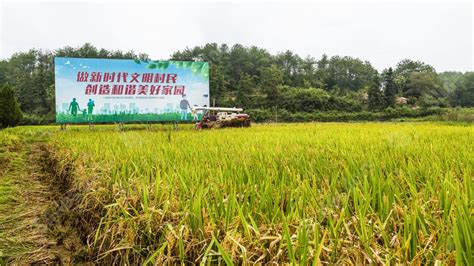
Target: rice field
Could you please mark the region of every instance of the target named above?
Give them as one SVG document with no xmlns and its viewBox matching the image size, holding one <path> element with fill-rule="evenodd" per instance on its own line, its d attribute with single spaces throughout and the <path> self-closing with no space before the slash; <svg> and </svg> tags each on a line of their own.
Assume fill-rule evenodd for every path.
<svg viewBox="0 0 474 266">
<path fill-rule="evenodd" d="M 427 123 L 316 123 L 307 124 L 257 125 L 249 129 L 240 128 L 204 131 L 195 131 L 187 127 L 177 131 L 157 125 L 151 130 L 114 131 L 110 126 L 91 131 L 78 127 L 52 135 L 50 144 L 59 172 L 68 170 L 75 188 L 82 194 L 81 203 L 75 209 L 88 226 L 87 239 L 88 249 L 98 261 L 141 263 L 194 263 L 213 264 L 272 263 L 311 264 L 424 263 L 473 264 L 473 221 L 474 126 Z"/>
<path fill-rule="evenodd" d="M 474 125 L 436 123 L 307 123 L 259 125 L 247 128 L 196 131 L 190 126 L 183 126 L 176 132 L 169 126 L 154 125 L 151 129 L 130 125 L 123 133 L 112 126 L 98 126 L 92 130 L 79 126 L 60 131 L 56 128 L 21 128 L 22 135 L 32 131 L 48 135 L 47 148 L 51 168 L 58 180 L 66 184 L 64 197 L 74 199 L 63 220 L 77 228 L 85 246 L 74 254 L 73 261 L 92 261 L 100 263 L 153 264 L 314 264 L 393 264 L 400 263 L 473 265 L 473 231 Z"/>
</svg>

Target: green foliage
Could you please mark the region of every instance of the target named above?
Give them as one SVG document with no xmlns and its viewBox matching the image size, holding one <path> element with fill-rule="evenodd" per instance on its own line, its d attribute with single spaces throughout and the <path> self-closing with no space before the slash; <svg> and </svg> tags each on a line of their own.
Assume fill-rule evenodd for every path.
<svg viewBox="0 0 474 266">
<path fill-rule="evenodd" d="M 405 87 L 404 94 L 405 96 L 417 98 L 417 99 L 424 95 L 429 95 L 434 97 L 439 98 L 443 97 L 447 95 L 446 91 L 444 90 L 441 82 L 436 73 L 426 72 L 412 72 L 408 77 Z"/>
<path fill-rule="evenodd" d="M 85 43 L 82 47 L 73 47 L 67 46 L 63 48 L 58 49 L 53 52 L 54 56 L 61 57 L 89 58 L 98 58 L 121 59 L 133 59 L 137 61 L 146 61 L 150 60 L 148 55 L 144 54 L 136 54 L 132 51 L 127 52 L 119 51 L 114 51 L 103 49 L 98 49 L 89 43 Z"/>
<path fill-rule="evenodd" d="M 384 107 L 394 107 L 396 102 L 396 96 L 397 90 L 396 85 L 394 80 L 394 76 L 392 68 L 389 68 L 384 74 L 384 85 L 383 89 L 384 97 Z"/>
<path fill-rule="evenodd" d="M 7 84 L 2 86 L 0 90 L 0 128 L 11 127 L 18 125 L 21 120 L 22 116 L 18 103 L 16 99 L 13 91 L 10 85 Z"/>
<path fill-rule="evenodd" d="M 428 120 L 435 121 L 455 122 L 474 123 L 474 108 L 452 108 L 450 109 L 449 109 L 445 112 L 443 114 L 431 117 L 428 117 Z"/>
<path fill-rule="evenodd" d="M 286 52 L 278 54 L 275 59 L 276 63 L 282 68 L 284 75 L 284 80 L 286 85 L 298 86 L 302 86 L 302 78 L 300 74 L 301 70 L 301 65 L 302 59 L 296 54 L 291 51 L 287 50 Z"/>
<path fill-rule="evenodd" d="M 474 72 L 466 72 L 456 83 L 455 88 L 453 92 L 450 97 L 450 101 L 453 106 L 468 107 L 474 107 Z"/>
<path fill-rule="evenodd" d="M 394 106 L 395 95 L 407 97 L 410 105 L 428 106 L 459 106 L 466 107 L 474 105 L 473 87 L 469 73 L 445 72 L 438 75 L 431 66 L 422 62 L 405 59 L 398 63 L 392 74 L 388 74 L 387 69 L 382 76 L 381 84 L 377 89 L 373 83 L 380 76 L 369 62 L 347 56 L 335 56 L 329 57 L 325 54 L 318 60 L 308 56 L 303 58 L 289 50 L 275 55 L 270 54 L 267 50 L 253 46 L 247 47 L 237 43 L 231 47 L 214 43 L 198 46 L 173 53 L 169 60 L 152 60 L 145 54 L 99 49 L 87 43 L 80 47 L 64 47 L 51 52 L 35 50 L 15 54 L 7 60 L 0 61 L 0 84 L 10 83 L 20 104 L 21 111 L 26 114 L 27 122 L 48 121 L 49 119 L 35 119 L 39 116 L 49 117 L 55 113 L 53 57 L 57 56 L 66 57 L 111 58 L 132 59 L 152 70 L 167 69 L 172 63 L 178 68 L 191 68 L 195 75 L 201 75 L 210 82 L 210 101 L 218 106 L 232 106 L 257 109 L 262 108 L 283 108 L 291 112 L 306 112 L 336 110 L 351 112 L 363 110 L 378 110 Z M 362 95 L 369 91 L 369 100 Z M 307 90 L 315 87 L 322 91 Z"/>
<path fill-rule="evenodd" d="M 345 90 L 356 91 L 366 86 L 370 86 L 374 78 L 378 75 L 377 72 L 368 61 L 363 62 L 362 60 L 346 56 L 344 57 L 334 56 L 328 61 L 326 70 L 327 72 L 327 76 L 324 83 L 327 84 L 327 88 L 333 90 Z"/>
<path fill-rule="evenodd" d="M 431 66 L 420 61 L 416 61 L 408 59 L 404 59 L 399 62 L 398 63 L 396 68 L 395 69 L 395 74 L 397 75 L 408 76 L 410 73 L 415 72 L 435 72 L 435 69 Z"/>
<path fill-rule="evenodd" d="M 402 107 L 400 108 L 388 108 L 378 112 L 360 111 L 348 111 L 332 110 L 320 112 L 312 112 L 290 111 L 283 109 L 250 109 L 246 111 L 251 117 L 253 121 L 260 122 L 274 122 L 277 118 L 279 122 L 306 122 L 310 121 L 331 122 L 369 121 L 386 121 L 395 119 L 418 118 L 430 117 L 426 120 L 457 121 L 473 122 L 473 117 L 472 112 L 468 114 L 457 112 L 448 111 L 440 108 L 414 109 L 406 107 Z"/>
<path fill-rule="evenodd" d="M 435 73 L 435 69 L 431 66 L 420 61 L 416 61 L 408 59 L 402 59 L 397 65 L 394 71 L 395 76 L 400 76 L 404 77 L 405 81 L 409 77 L 411 73 L 415 72 L 422 73 Z"/>
<path fill-rule="evenodd" d="M 56 118 L 55 114 L 40 115 L 34 114 L 23 113 L 23 115 L 22 119 L 20 123 L 22 125 L 42 125 L 51 124 L 55 123 L 56 119 Z"/>
<path fill-rule="evenodd" d="M 441 81 L 443 85 L 443 87 L 448 93 L 452 93 L 456 88 L 456 83 L 463 77 L 463 73 L 459 72 L 451 71 L 447 71 L 440 73 L 438 76 Z"/>
<path fill-rule="evenodd" d="M 348 111 L 360 111 L 362 108 L 361 104 L 356 100 L 352 99 L 348 96 L 340 96 L 332 94 L 322 89 L 310 88 L 296 88 L 280 87 L 280 97 L 278 101 L 276 101 L 277 106 L 291 112 L 302 112 L 325 111 L 331 110 Z"/>
<path fill-rule="evenodd" d="M 243 73 L 238 83 L 236 102 L 241 106 L 246 106 L 250 105 L 250 97 L 253 92 L 254 88 L 254 84 L 255 84 L 252 78 L 249 74 L 248 74 Z"/>
<path fill-rule="evenodd" d="M 291 112 L 310 112 L 314 110 L 320 110 L 327 109 L 328 104 L 331 97 L 329 93 L 321 89 L 307 88 L 296 88 L 287 90 L 282 96 L 282 99 L 280 105 L 278 106 Z"/>
<path fill-rule="evenodd" d="M 380 84 L 378 78 L 375 78 L 373 82 L 371 83 L 369 88 L 368 91 L 368 109 L 374 111 L 382 109 L 385 105 L 384 99 L 383 96 L 383 92 L 380 87 Z"/>
<path fill-rule="evenodd" d="M 435 69 L 431 66 L 420 61 L 416 61 L 408 59 L 404 59 L 399 62 L 394 70 L 394 81 L 397 86 L 400 96 L 410 96 L 404 94 L 408 90 L 407 86 L 409 81 L 410 76 L 414 73 L 436 74 Z"/>
<path fill-rule="evenodd" d="M 8 82 L 14 90 L 23 112 L 28 113 L 47 114 L 48 112 L 52 112 L 47 92 L 49 88 L 54 82 L 54 75 L 52 61 L 53 60 L 52 56 L 35 50 L 30 50 L 29 52 L 14 54 L 8 63 L 5 74 L 5 82 Z"/>
<path fill-rule="evenodd" d="M 278 87 L 282 85 L 283 81 L 283 71 L 276 66 L 278 65 L 273 64 L 269 67 L 265 67 L 260 70 L 260 85 L 262 92 L 266 94 L 266 99 L 269 105 L 276 102 L 279 98 L 279 92 Z"/>
<path fill-rule="evenodd" d="M 446 98 L 440 98 L 432 97 L 434 96 L 427 94 L 425 94 L 420 97 L 418 102 L 419 106 L 424 107 L 422 108 L 437 107 L 448 107 L 449 105 L 448 99 Z"/>
<path fill-rule="evenodd" d="M 223 67 L 219 65 L 215 65 L 211 64 L 210 67 L 210 74 L 209 72 L 210 77 L 209 82 L 211 99 L 212 101 L 216 101 L 217 106 L 222 106 L 222 105 L 226 106 L 223 103 L 223 99 L 228 87 L 229 83 L 225 76 L 224 69 Z"/>
</svg>

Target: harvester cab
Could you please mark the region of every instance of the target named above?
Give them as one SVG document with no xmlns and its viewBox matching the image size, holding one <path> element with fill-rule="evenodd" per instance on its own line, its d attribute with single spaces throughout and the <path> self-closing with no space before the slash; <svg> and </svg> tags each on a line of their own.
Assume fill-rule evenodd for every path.
<svg viewBox="0 0 474 266">
<path fill-rule="evenodd" d="M 240 113 L 244 110 L 241 108 L 234 108 L 212 107 L 194 107 L 192 112 L 203 112 L 201 120 L 196 123 L 196 128 L 199 129 L 222 128 L 225 127 L 250 127 L 251 123 L 250 117 L 248 114 Z"/>
</svg>

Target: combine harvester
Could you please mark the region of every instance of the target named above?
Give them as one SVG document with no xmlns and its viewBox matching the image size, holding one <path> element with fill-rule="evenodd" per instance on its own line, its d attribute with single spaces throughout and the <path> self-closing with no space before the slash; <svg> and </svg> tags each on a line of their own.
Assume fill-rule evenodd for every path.
<svg viewBox="0 0 474 266">
<path fill-rule="evenodd" d="M 196 129 L 224 128 L 225 127 L 250 127 L 251 123 L 249 114 L 239 113 L 244 110 L 241 108 L 233 108 L 211 107 L 197 107 L 193 108 L 194 112 L 204 111 L 201 121 L 196 123 Z"/>
</svg>

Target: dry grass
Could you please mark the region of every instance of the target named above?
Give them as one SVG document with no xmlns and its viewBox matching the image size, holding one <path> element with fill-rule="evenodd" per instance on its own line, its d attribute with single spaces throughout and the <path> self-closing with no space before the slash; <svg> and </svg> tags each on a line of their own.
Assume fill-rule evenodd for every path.
<svg viewBox="0 0 474 266">
<path fill-rule="evenodd" d="M 49 210 L 53 197 L 47 180 L 49 176 L 40 168 L 41 151 L 38 145 L 27 143 L 19 132 L 1 131 L 0 136 L 1 161 L 6 163 L 2 165 L 2 171 L 0 175 L 0 262 L 12 264 L 47 263 L 57 263 L 68 257 L 65 249 L 58 245 L 54 238 L 50 237 L 49 230 L 43 215 Z"/>
</svg>

